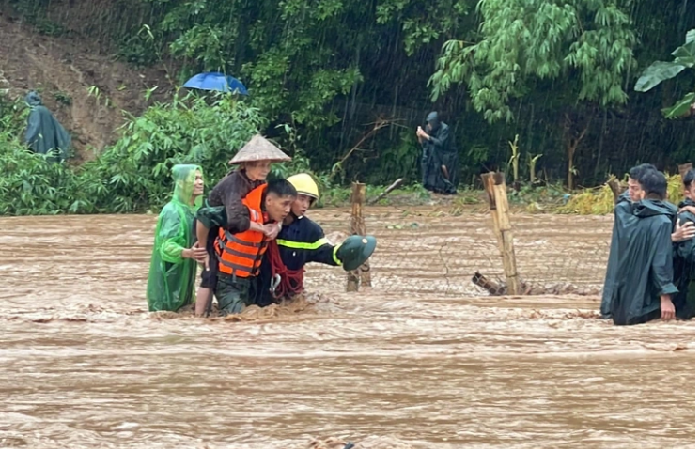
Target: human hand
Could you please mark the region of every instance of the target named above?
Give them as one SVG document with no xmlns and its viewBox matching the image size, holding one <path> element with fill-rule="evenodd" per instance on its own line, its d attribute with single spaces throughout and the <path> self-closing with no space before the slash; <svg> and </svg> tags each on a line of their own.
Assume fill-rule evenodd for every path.
<svg viewBox="0 0 695 449">
<path fill-rule="evenodd" d="M 661 320 L 670 320 L 675 318 L 675 307 L 671 300 L 668 296 L 661 296 Z"/>
<path fill-rule="evenodd" d="M 688 240 L 692 239 L 695 235 L 695 224 L 689 221 L 682 225 L 681 225 L 679 220 L 676 224 L 676 229 L 672 236 L 672 241 L 676 242 Z"/>
<path fill-rule="evenodd" d="M 205 263 L 206 259 L 208 256 L 207 250 L 203 247 L 200 247 L 199 242 L 195 242 L 193 246 L 190 250 L 189 257 L 194 259 L 200 263 Z"/>
<path fill-rule="evenodd" d="M 279 233 L 281 228 L 279 224 L 275 223 L 271 224 L 268 224 L 263 226 L 264 230 L 264 234 L 265 234 L 268 240 L 274 240 L 277 236 Z"/>
</svg>

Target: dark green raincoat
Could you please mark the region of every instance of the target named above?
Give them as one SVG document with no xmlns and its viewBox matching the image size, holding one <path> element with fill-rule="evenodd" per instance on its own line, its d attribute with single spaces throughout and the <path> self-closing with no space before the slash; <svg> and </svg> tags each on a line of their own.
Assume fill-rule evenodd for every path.
<svg viewBox="0 0 695 449">
<path fill-rule="evenodd" d="M 679 291 L 673 300 L 676 310 L 677 317 L 680 319 L 691 319 L 695 313 L 695 241 L 693 239 L 675 243 L 676 251 L 674 262 L 674 274 L 675 284 Z M 688 211 L 678 212 L 678 220 L 682 223 L 690 222 L 695 223 L 695 215 Z M 695 206 L 695 202 L 690 199 L 686 199 L 678 205 L 678 209 L 688 206 Z"/>
<path fill-rule="evenodd" d="M 70 135 L 56 119 L 50 111 L 42 104 L 39 95 L 34 91 L 30 91 L 25 98 L 25 102 L 32 108 L 27 120 L 27 127 L 24 136 L 24 141 L 35 153 L 44 154 L 48 154 L 51 150 L 57 153 L 47 158 L 51 162 L 62 162 L 67 159 L 71 141 Z"/>
<path fill-rule="evenodd" d="M 436 193 L 456 194 L 458 185 L 459 157 L 457 151 L 452 143 L 453 137 L 450 133 L 449 127 L 446 123 L 441 122 L 435 131 L 427 131 L 431 139 L 422 143 L 423 153 L 421 165 L 422 167 L 423 187 L 429 191 Z M 442 166 L 446 167 L 447 173 L 445 173 Z"/>
<path fill-rule="evenodd" d="M 614 324 L 619 325 L 639 324 L 660 317 L 660 296 L 668 294 L 674 296 L 678 291 L 673 282 L 673 247 L 671 239 L 676 213 L 675 206 L 666 202 L 646 199 L 632 205 L 632 214 L 636 219 L 623 226 L 616 227 L 617 261 L 612 294 L 612 312 Z"/>
<path fill-rule="evenodd" d="M 154 243 L 148 279 L 147 296 L 149 311 L 177 311 L 182 307 L 193 303 L 196 271 L 197 265 L 194 259 L 181 257 L 182 251 L 193 246 L 195 239 L 193 224 L 195 211 L 200 205 L 203 196 L 196 197 L 196 205 L 189 205 L 193 195 L 196 170 L 203 171 L 198 165 L 188 164 L 174 165 L 172 172 L 175 182 L 175 190 L 172 200 L 165 205 L 159 216 L 155 232 Z"/>
<path fill-rule="evenodd" d="M 629 192 L 625 192 L 619 196 L 614 209 L 614 224 L 608 261 L 601 301 L 600 308 L 601 317 L 607 319 L 612 317 L 612 298 L 614 290 L 618 257 L 618 229 L 628 226 L 638 219 L 632 213 Z"/>
</svg>

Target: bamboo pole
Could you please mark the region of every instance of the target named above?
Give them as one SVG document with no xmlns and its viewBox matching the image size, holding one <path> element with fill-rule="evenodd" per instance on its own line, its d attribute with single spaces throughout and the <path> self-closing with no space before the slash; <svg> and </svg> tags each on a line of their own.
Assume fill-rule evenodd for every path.
<svg viewBox="0 0 695 449">
<path fill-rule="evenodd" d="M 489 199 L 493 230 L 497 240 L 499 249 L 502 256 L 508 294 L 513 295 L 517 295 L 521 294 L 521 284 L 517 270 L 513 240 L 508 208 L 506 182 L 504 173 L 487 173 L 481 176 Z"/>
</svg>

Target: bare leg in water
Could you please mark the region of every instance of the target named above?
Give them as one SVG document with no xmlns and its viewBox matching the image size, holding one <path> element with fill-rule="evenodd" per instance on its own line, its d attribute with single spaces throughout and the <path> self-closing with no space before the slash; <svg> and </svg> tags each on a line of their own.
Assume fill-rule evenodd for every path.
<svg viewBox="0 0 695 449">
<path fill-rule="evenodd" d="M 203 276 L 203 282 L 201 282 L 201 286 L 197 289 L 196 295 L 195 308 L 195 316 L 200 317 L 204 316 L 207 310 L 208 306 L 208 300 L 212 301 L 211 294 L 211 289 L 205 286 L 210 281 L 207 281 L 208 277 L 210 273 L 209 266 L 209 262 L 210 260 L 209 255 L 206 258 L 203 269 L 204 269 Z"/>
</svg>

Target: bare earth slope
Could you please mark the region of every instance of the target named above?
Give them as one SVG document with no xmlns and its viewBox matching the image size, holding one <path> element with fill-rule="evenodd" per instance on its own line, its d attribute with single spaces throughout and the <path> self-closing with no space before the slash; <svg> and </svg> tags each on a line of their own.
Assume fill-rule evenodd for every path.
<svg viewBox="0 0 695 449">
<path fill-rule="evenodd" d="M 169 86 L 164 71 L 156 68 L 139 70 L 115 60 L 114 56 L 101 54 L 98 45 L 84 38 L 44 36 L 38 34 L 32 26 L 21 22 L 19 18 L 6 11 L 0 11 L 0 88 L 8 88 L 11 98 L 23 97 L 29 89 L 38 89 L 44 103 L 73 135 L 78 160 L 88 160 L 94 157 L 88 147 L 100 149 L 116 140 L 116 129 L 123 123 L 122 110 L 137 114 L 147 107 L 142 93 L 150 86 L 160 86 L 158 92 Z M 89 96 L 88 90 L 90 86 L 97 86 L 101 94 L 101 102 Z M 104 105 L 106 97 L 110 101 L 108 106 Z"/>
</svg>

